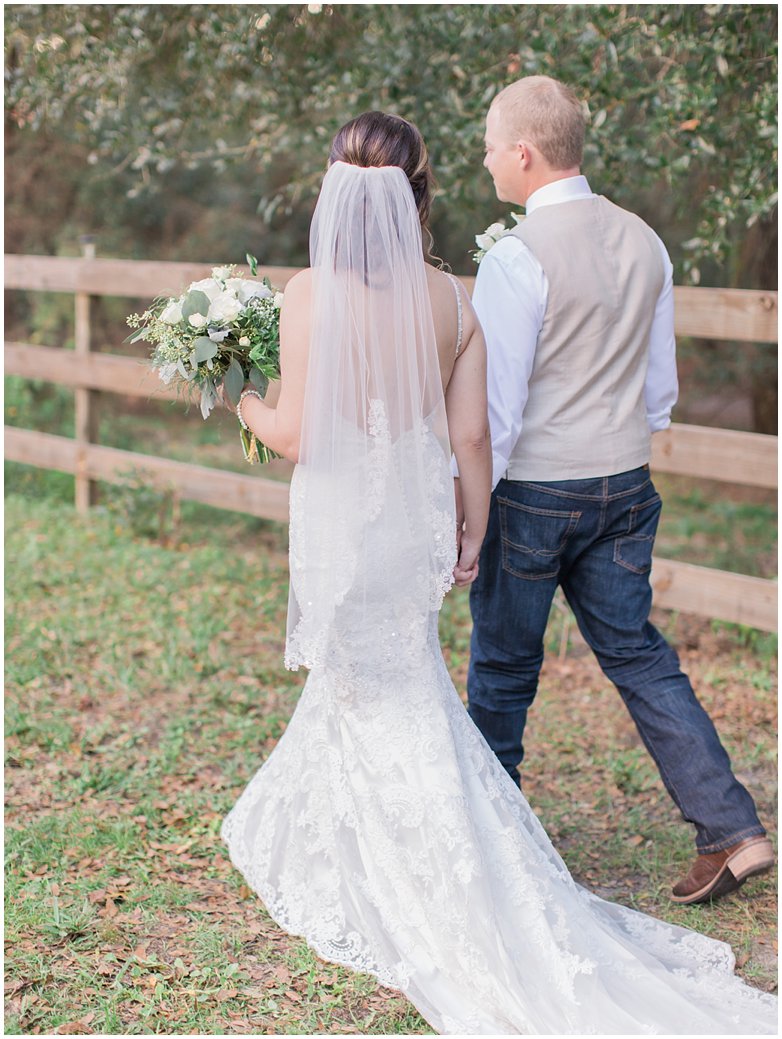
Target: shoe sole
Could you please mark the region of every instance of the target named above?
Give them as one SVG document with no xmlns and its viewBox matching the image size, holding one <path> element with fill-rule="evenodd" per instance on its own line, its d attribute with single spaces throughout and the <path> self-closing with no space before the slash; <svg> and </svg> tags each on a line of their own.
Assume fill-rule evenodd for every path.
<svg viewBox="0 0 782 1039">
<path fill-rule="evenodd" d="M 747 879 L 767 873 L 774 864 L 773 847 L 768 839 L 761 839 L 756 843 L 752 844 L 733 855 L 727 860 L 720 871 L 709 883 L 699 890 L 684 896 L 671 895 L 672 900 L 679 904 L 692 904 L 707 901 L 730 893 L 739 889 Z"/>
</svg>

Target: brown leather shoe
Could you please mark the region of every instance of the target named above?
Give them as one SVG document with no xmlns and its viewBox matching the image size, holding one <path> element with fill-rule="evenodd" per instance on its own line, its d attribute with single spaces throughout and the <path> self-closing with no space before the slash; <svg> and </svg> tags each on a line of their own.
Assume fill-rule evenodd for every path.
<svg viewBox="0 0 782 1039">
<path fill-rule="evenodd" d="M 767 872 L 774 865 L 774 852 L 770 841 L 761 835 L 737 843 L 719 852 L 699 855 L 685 878 L 673 887 L 672 899 L 675 903 L 688 904 L 703 902 L 737 890 L 749 877 Z"/>
</svg>

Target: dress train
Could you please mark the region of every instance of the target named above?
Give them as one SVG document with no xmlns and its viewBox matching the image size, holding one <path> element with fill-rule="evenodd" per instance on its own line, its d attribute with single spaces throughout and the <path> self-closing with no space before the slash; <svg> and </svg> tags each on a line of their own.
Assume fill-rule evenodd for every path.
<svg viewBox="0 0 782 1039">
<path fill-rule="evenodd" d="M 393 630 L 376 634 L 370 661 L 360 657 L 368 634 L 357 615 L 349 637 L 310 673 L 295 714 L 272 756 L 254 777 L 222 825 L 231 858 L 282 929 L 304 938 L 322 958 L 374 975 L 382 983 L 403 992 L 438 1033 L 451 1034 L 776 1034 L 777 999 L 743 983 L 733 974 L 734 958 L 728 945 L 596 897 L 575 883 L 531 809 L 469 718 L 451 682 L 440 651 L 434 612 L 425 642 L 407 649 Z"/>
</svg>

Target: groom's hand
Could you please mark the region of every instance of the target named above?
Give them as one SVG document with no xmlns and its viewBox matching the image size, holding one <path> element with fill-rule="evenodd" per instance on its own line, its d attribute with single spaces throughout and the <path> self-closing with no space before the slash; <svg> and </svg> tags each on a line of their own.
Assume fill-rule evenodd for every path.
<svg viewBox="0 0 782 1039">
<path fill-rule="evenodd" d="M 470 585 L 478 577 L 479 568 L 477 560 L 474 566 L 471 570 L 463 570 L 458 563 L 453 572 L 454 582 L 457 587 L 464 587 Z"/>
</svg>

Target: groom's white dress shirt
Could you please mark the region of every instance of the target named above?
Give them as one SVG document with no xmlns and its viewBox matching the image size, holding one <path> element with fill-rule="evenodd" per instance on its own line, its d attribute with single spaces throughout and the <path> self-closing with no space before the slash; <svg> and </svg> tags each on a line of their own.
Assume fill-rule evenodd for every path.
<svg viewBox="0 0 782 1039">
<path fill-rule="evenodd" d="M 505 475 L 512 452 L 520 436 L 537 343 L 548 305 L 549 287 L 543 268 L 528 247 L 514 234 L 503 237 L 485 256 L 480 265 L 473 295 L 473 304 L 486 336 L 488 359 L 488 395 L 493 457 L 493 487 Z M 644 393 L 649 430 L 653 433 L 670 425 L 670 412 L 678 397 L 673 316 L 673 268 L 663 242 L 655 235 L 661 251 L 665 271 L 664 282 L 657 300 L 649 336 L 648 361 Z M 539 189 L 529 197 L 526 208 L 527 216 L 542 207 L 596 197 L 583 175 L 554 182 Z"/>
</svg>

